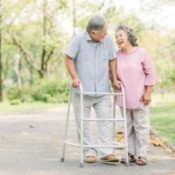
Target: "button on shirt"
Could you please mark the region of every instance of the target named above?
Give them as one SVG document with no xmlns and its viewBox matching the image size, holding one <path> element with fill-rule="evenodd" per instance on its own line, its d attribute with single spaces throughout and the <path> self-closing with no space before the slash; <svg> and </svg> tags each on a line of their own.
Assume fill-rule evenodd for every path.
<svg viewBox="0 0 175 175">
<path fill-rule="evenodd" d="M 98 42 L 93 41 L 90 36 L 87 32 L 82 32 L 77 35 L 73 37 L 65 53 L 67 55 L 74 60 L 76 72 L 77 72 L 78 76 L 81 81 L 83 88 L 84 92 L 109 92 L 109 61 L 115 59 L 116 57 L 116 53 L 112 40 L 109 36 L 105 36 L 105 37 L 102 41 Z"/>
</svg>

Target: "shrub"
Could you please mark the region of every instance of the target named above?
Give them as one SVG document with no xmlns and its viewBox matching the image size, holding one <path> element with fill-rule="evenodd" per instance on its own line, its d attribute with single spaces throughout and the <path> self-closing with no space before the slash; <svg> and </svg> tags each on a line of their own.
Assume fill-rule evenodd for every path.
<svg viewBox="0 0 175 175">
<path fill-rule="evenodd" d="M 11 101 L 15 100 L 17 99 L 21 101 L 21 102 L 28 101 L 28 100 L 30 97 L 29 91 L 29 87 L 23 87 L 19 89 L 17 86 L 12 86 L 14 87 L 9 88 L 6 92 L 5 96 Z"/>
<path fill-rule="evenodd" d="M 39 82 L 39 81 L 32 87 L 31 94 L 32 98 L 36 101 L 41 101 L 46 102 L 57 103 L 55 102 L 60 103 L 67 102 L 68 96 L 67 98 L 69 91 L 69 87 L 67 82 L 63 81 L 58 81 L 58 82 L 54 79 L 46 79 L 44 80 Z"/>
<path fill-rule="evenodd" d="M 10 103 L 12 105 L 16 105 L 21 103 L 21 100 L 19 99 L 14 99 L 16 100 L 11 100 Z"/>
<path fill-rule="evenodd" d="M 19 100 L 22 102 L 26 101 L 29 102 L 36 101 L 40 101 L 48 103 L 48 102 L 53 103 L 65 103 L 68 101 L 69 87 L 68 83 L 66 81 L 60 80 L 56 80 L 56 78 L 52 78 L 48 79 L 49 78 L 45 79 L 39 80 L 30 87 L 29 85 L 21 88 L 22 89 L 18 89 L 16 86 L 9 88 L 6 92 L 6 97 L 11 101 L 18 99 Z"/>
</svg>

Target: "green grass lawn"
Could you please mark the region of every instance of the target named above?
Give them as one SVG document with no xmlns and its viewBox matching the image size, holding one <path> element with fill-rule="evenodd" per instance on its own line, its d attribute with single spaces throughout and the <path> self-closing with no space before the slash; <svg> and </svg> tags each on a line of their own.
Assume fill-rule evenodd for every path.
<svg viewBox="0 0 175 175">
<path fill-rule="evenodd" d="M 150 110 L 151 120 L 151 126 L 159 132 L 159 134 L 165 138 L 172 143 L 175 144 L 175 94 L 167 94 L 162 98 L 160 94 L 157 94 L 153 96 L 153 105 Z"/>
<path fill-rule="evenodd" d="M 14 105 L 12 105 L 7 102 L 2 102 L 4 103 L 0 103 L 0 114 L 5 114 L 19 112 L 27 112 L 39 110 L 45 110 L 53 108 L 60 107 L 66 104 L 56 104 L 39 102 L 29 103 L 22 103 Z"/>
</svg>

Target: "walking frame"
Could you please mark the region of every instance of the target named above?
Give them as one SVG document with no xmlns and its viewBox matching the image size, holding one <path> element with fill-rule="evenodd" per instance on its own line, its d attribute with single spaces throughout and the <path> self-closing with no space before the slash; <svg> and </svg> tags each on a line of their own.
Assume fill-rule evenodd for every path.
<svg viewBox="0 0 175 175">
<path fill-rule="evenodd" d="M 125 91 L 123 85 L 121 85 L 121 92 L 98 92 L 100 93 L 94 92 L 84 92 L 81 84 L 79 84 L 80 98 L 80 114 L 81 118 L 80 129 L 80 143 L 73 143 L 67 140 L 68 130 L 69 120 L 71 103 L 72 99 L 72 88 L 70 88 L 69 100 L 67 110 L 67 114 L 65 126 L 64 141 L 62 151 L 61 163 L 65 161 L 65 153 L 66 145 L 69 145 L 76 146 L 80 147 L 80 167 L 84 167 L 83 154 L 83 148 L 107 148 L 113 148 L 113 153 L 115 148 L 124 148 L 125 152 L 126 163 L 124 164 L 127 166 L 129 166 L 128 147 L 127 134 L 126 109 L 125 94 Z M 113 145 L 106 146 L 102 145 L 84 145 L 83 142 L 83 122 L 86 121 L 113 121 L 113 134 L 116 134 L 115 133 L 115 122 L 118 121 L 123 121 L 124 123 L 124 130 L 125 144 L 121 143 L 113 142 Z M 84 119 L 83 116 L 83 95 L 112 95 L 113 97 L 113 118 L 111 119 L 88 119 Z M 116 112 L 115 101 L 115 96 L 122 96 L 123 102 L 123 118 L 120 119 L 116 119 L 115 112 Z M 114 135 L 113 136 L 114 139 Z"/>
</svg>

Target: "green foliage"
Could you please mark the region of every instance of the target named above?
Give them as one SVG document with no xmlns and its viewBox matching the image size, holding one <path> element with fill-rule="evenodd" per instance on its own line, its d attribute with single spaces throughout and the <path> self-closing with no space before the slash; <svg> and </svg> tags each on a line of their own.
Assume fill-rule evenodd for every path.
<svg viewBox="0 0 175 175">
<path fill-rule="evenodd" d="M 71 33 L 75 28 L 75 34 L 80 30 L 85 30 L 88 19 L 93 15 L 97 13 L 104 15 L 107 19 L 109 26 L 109 35 L 111 31 L 114 38 L 114 35 L 116 26 L 120 24 L 127 24 L 133 28 L 138 38 L 139 45 L 147 50 L 154 62 L 159 79 L 161 82 L 160 89 L 165 89 L 168 91 L 175 91 L 175 58 L 175 42 L 174 31 L 169 30 L 162 33 L 158 30 L 160 27 L 151 26 L 142 22 L 136 15 L 127 13 L 124 8 L 121 6 L 116 7 L 116 1 L 110 0 L 110 4 L 108 1 L 98 1 L 100 2 L 81 0 L 74 1 L 58 0 L 46 1 L 24 0 L 18 1 L 2 0 L 2 23 L 1 27 L 2 33 L 2 69 L 3 91 L 6 92 L 5 96 L 11 101 L 19 98 L 22 102 L 29 101 L 62 102 L 66 102 L 68 93 L 66 81 L 59 81 L 61 80 L 68 76 L 65 74 L 64 59 L 64 51 L 71 38 Z M 58 81 L 46 79 L 46 76 L 50 77 L 53 75 L 58 75 Z M 18 90 L 17 84 L 21 80 L 22 84 L 22 88 Z M 18 63 L 16 57 L 20 59 Z"/>
<path fill-rule="evenodd" d="M 16 105 L 21 104 L 21 100 L 17 99 L 10 101 L 11 106 L 12 105 Z"/>
<path fill-rule="evenodd" d="M 51 102 L 57 102 L 61 103 L 63 102 L 67 102 L 67 98 L 69 89 L 67 84 L 68 83 L 61 80 L 53 79 L 46 79 L 38 81 L 38 83 L 33 86 L 31 93 L 32 98 L 36 101 Z"/>
<path fill-rule="evenodd" d="M 59 80 L 52 78 L 48 79 L 48 78 L 40 80 L 39 80 L 29 88 L 29 86 L 26 86 L 19 89 L 19 88 L 14 86 L 10 88 L 6 91 L 6 98 L 10 101 L 12 102 L 16 100 L 21 100 L 19 101 L 24 102 L 41 101 L 47 103 L 66 103 L 68 98 L 69 91 L 69 87 L 67 82 L 65 81 Z"/>
<path fill-rule="evenodd" d="M 6 96 L 9 101 L 18 100 L 20 100 L 22 102 L 27 101 L 29 97 L 29 88 L 27 87 L 19 88 L 15 86 L 14 86 L 10 88 L 6 91 Z"/>
</svg>

